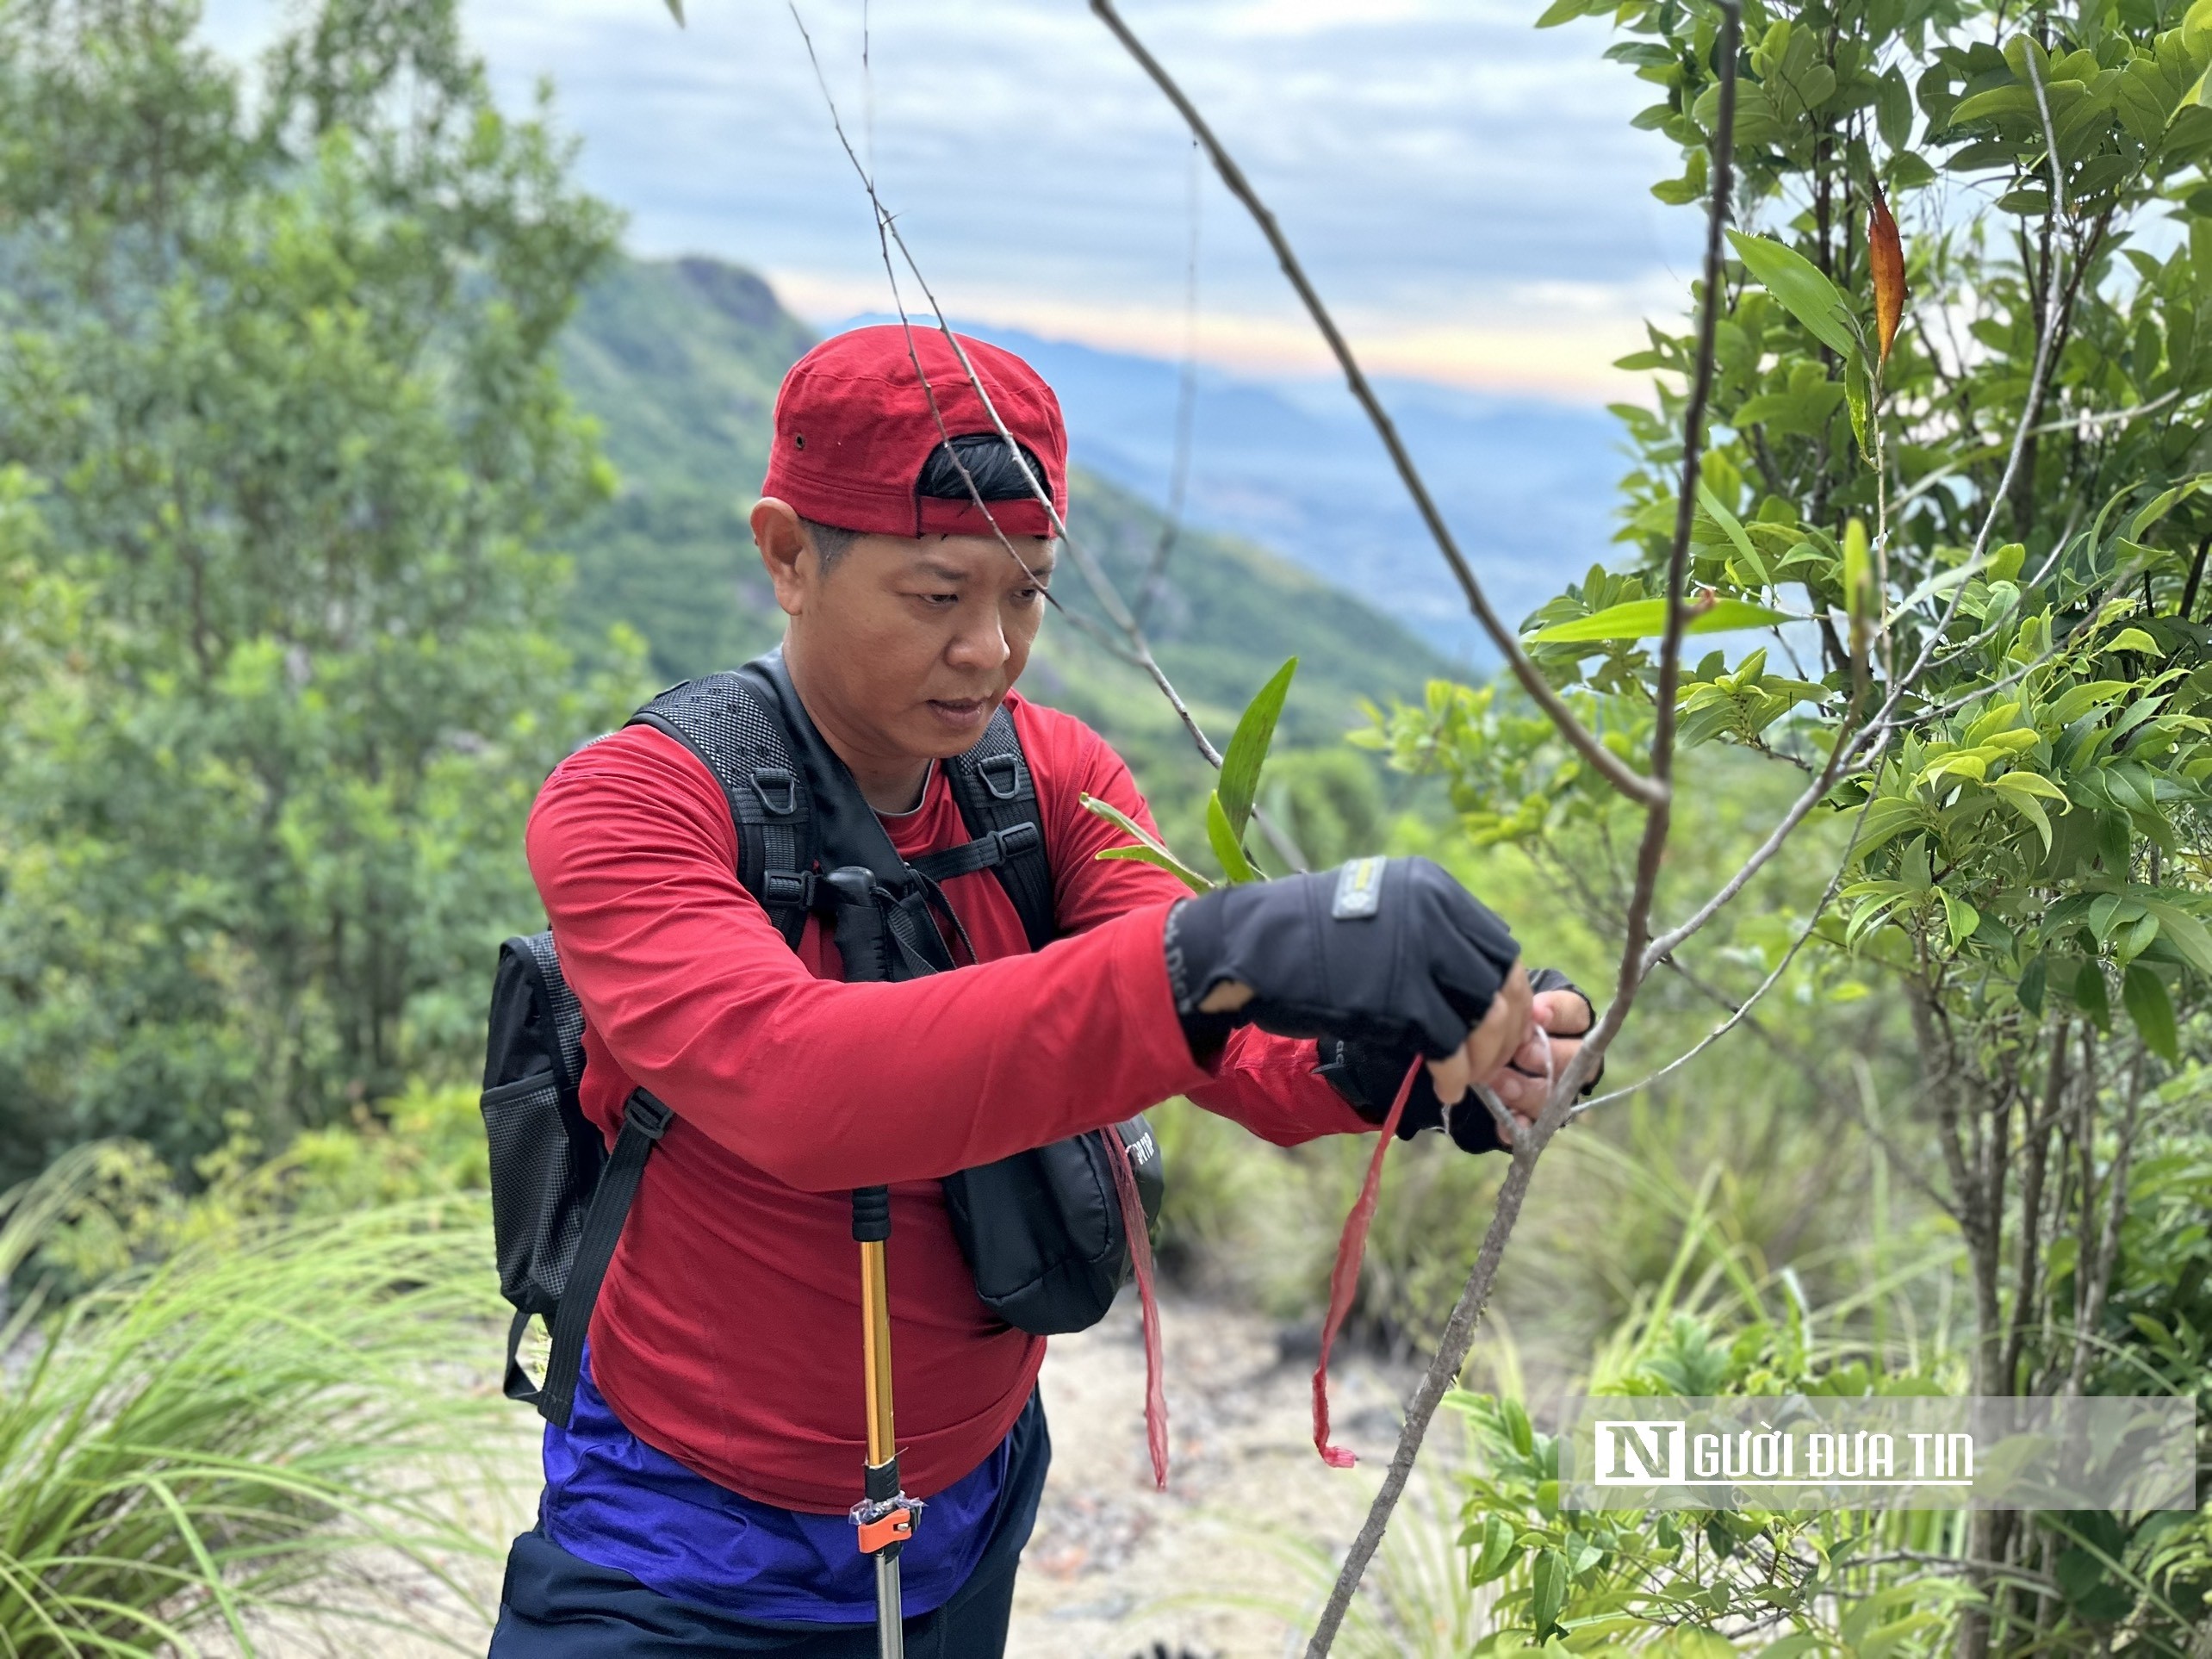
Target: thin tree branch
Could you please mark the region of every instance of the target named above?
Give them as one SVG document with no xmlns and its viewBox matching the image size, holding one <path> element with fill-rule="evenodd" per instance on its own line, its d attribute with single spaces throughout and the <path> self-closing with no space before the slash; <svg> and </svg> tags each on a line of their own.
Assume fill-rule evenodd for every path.
<svg viewBox="0 0 2212 1659">
<path fill-rule="evenodd" d="M 1569 1115 L 1578 1116 L 1597 1107 L 1626 1098 L 1688 1065 L 1743 1022 L 1762 998 L 1778 984 L 1804 946 L 1808 942 L 1842 882 L 1869 801 L 1861 806 L 1842 858 L 1813 910 L 1776 966 L 1733 1014 L 1689 1049 L 1639 1080 L 1576 1103 Z M 1886 746 L 1889 735 L 1886 730 L 1869 761 L 1875 761 Z"/>
<path fill-rule="evenodd" d="M 1997 521 L 2008 505 L 2012 486 L 2034 429 L 2051 362 L 2054 344 L 2060 332 L 2060 283 L 2046 283 L 2046 302 L 2023 407 L 2004 469 L 1991 494 L 1987 511 L 1966 562 L 1971 568 L 1983 558 Z M 2031 53 L 2026 59 L 2045 131 L 2054 190 L 2051 213 L 2055 214 L 2063 198 L 2063 179 L 2056 138 L 2044 89 Z M 1925 671 L 1964 596 L 1966 583 L 1954 587 L 1942 618 L 1927 637 L 1918 657 L 1897 689 L 1911 686 Z"/>
<path fill-rule="evenodd" d="M 1850 740 L 1838 743 L 1830 760 L 1743 866 L 1683 923 L 1652 941 L 1645 952 L 1646 972 L 1706 925 L 1768 863 L 1805 817 L 1834 786 L 1848 755 L 1857 749 L 1873 728 L 1869 726 Z"/>
<path fill-rule="evenodd" d="M 1740 0 L 1719 0 L 1724 22 L 1716 53 L 1719 67 L 1718 109 L 1712 143 L 1711 187 L 1698 360 L 1685 426 L 1681 502 L 1668 563 L 1668 612 L 1660 661 L 1645 828 L 1614 994 L 1609 1005 L 1563 1073 L 1553 1078 L 1546 1106 L 1533 1125 L 1513 1135 L 1513 1161 L 1478 1256 L 1407 1412 L 1389 1469 L 1349 1552 L 1307 1647 L 1307 1659 L 1327 1656 L 1408 1481 L 1434 1412 L 1462 1370 L 1539 1158 L 1571 1114 L 1575 1102 L 1629 1014 L 1649 971 L 1644 953 L 1654 895 L 1671 817 L 1675 695 L 1687 615 L 1684 603 L 1690 536 L 1699 471 L 1704 411 L 1713 375 L 1718 314 L 1724 301 L 1721 275 L 1723 233 L 1732 196 L 1732 137 L 1741 16 Z M 1093 7 L 1115 23 L 1109 0 L 1093 0 Z M 1180 102 L 1163 74 L 1154 76 Z M 1134 52 L 1141 49 L 1115 24 Z M 1582 730 L 1562 723 L 1563 733 Z"/>
<path fill-rule="evenodd" d="M 2206 567 L 2208 556 L 2212 554 L 2212 531 L 2208 531 L 2196 550 L 2176 615 L 2182 620 L 2192 620 L 2196 597 Z"/>
<path fill-rule="evenodd" d="M 1522 649 L 1518 636 L 1500 619 L 1469 567 L 1389 415 L 1273 215 L 1181 87 L 1124 22 L 1110 0 L 1091 0 L 1091 9 L 1164 93 L 1204 147 L 1226 186 L 1252 215 L 1338 363 L 1351 392 L 1373 425 L 1439 550 L 1454 575 L 1475 617 L 1523 687 L 1584 759 L 1624 796 L 1647 805 L 1659 798 L 1664 786 L 1628 767 L 1579 721 Z"/>
</svg>

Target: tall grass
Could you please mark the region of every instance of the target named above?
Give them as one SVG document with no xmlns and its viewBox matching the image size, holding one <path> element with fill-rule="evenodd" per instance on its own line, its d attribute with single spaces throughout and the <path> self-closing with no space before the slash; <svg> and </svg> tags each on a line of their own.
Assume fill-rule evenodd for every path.
<svg viewBox="0 0 2212 1659">
<path fill-rule="evenodd" d="M 451 1564 L 497 1547 L 467 1523 L 467 1498 L 498 1481 L 495 1457 L 515 1445 L 513 1420 L 482 1381 L 494 1304 L 488 1207 L 475 1196 L 439 1198 L 330 1217 L 251 1216 L 155 1264 L 127 1270 L 57 1308 L 32 1296 L 0 1328 L 0 1656 L 28 1658 L 256 1650 L 256 1635 L 288 1613 L 400 1625 L 403 1616 L 354 1574 L 355 1605 L 333 1609 L 328 1575 L 366 1551 L 472 1604 Z M 90 1182 L 98 1149 L 87 1146 L 0 1199 L 0 1284 L 34 1254 Z"/>
</svg>

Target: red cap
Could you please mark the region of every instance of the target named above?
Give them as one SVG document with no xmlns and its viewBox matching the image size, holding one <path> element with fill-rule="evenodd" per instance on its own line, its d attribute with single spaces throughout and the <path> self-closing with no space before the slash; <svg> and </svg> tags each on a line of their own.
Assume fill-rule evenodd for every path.
<svg viewBox="0 0 2212 1659">
<path fill-rule="evenodd" d="M 991 520 L 1008 535 L 1048 537 L 1054 533 L 1044 506 L 1034 498 L 991 502 L 989 520 L 971 500 L 919 498 L 915 490 L 925 463 L 946 438 L 995 433 L 995 426 L 948 340 L 932 326 L 874 325 L 837 335 L 813 347 L 785 376 L 774 409 L 774 446 L 761 494 L 785 500 L 804 518 L 834 527 L 903 537 L 991 533 Z M 1059 407 L 1051 388 L 1020 357 L 986 343 L 960 335 L 960 344 L 1004 426 L 1038 461 L 1055 511 L 1065 516 L 1066 438 Z M 915 369 L 916 355 L 935 399 L 935 414 Z"/>
</svg>

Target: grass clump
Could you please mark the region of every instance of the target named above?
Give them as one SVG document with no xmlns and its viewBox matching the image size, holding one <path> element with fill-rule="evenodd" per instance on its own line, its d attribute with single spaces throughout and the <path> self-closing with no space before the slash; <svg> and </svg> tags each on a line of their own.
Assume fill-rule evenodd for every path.
<svg viewBox="0 0 2212 1659">
<path fill-rule="evenodd" d="M 494 1314 L 488 1209 L 479 1195 L 440 1196 L 332 1215 L 243 1215 L 155 1260 L 127 1267 L 58 1306 L 35 1289 L 0 1330 L 0 1652 L 22 1658 L 256 1650 L 256 1636 L 287 1617 L 401 1624 L 375 1572 L 344 1571 L 367 1559 L 387 1564 L 385 1590 L 435 1583 L 473 1605 L 453 1566 L 460 1557 L 493 1554 L 470 1501 L 498 1482 L 494 1457 L 514 1445 L 511 1421 L 475 1366 Z M 83 1201 L 114 1149 L 89 1146 L 66 1156 L 38 1178 L 0 1196 L 0 1283 L 22 1267 Z M 363 1592 L 357 1605 L 333 1610 L 332 1573 Z"/>
</svg>

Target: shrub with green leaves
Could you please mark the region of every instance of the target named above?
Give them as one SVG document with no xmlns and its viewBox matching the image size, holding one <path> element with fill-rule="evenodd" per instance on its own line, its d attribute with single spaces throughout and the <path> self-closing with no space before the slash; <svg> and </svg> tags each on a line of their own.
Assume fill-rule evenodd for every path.
<svg viewBox="0 0 2212 1659">
<path fill-rule="evenodd" d="M 1619 408 L 1634 450 L 1617 569 L 1594 569 L 1524 624 L 1529 654 L 1616 754 L 1637 753 L 1651 725 L 1663 572 L 1687 506 L 1693 618 L 1717 643 L 1675 691 L 1681 743 L 1769 766 L 1844 836 L 1778 945 L 1732 958 L 1724 937 L 1688 940 L 1668 960 L 1735 1007 L 1839 968 L 1902 1010 L 1913 1073 L 1888 1088 L 1851 1053 L 1819 1055 L 1833 1089 L 1955 1226 L 1974 1323 L 1966 1385 L 1987 1394 L 2203 1389 L 2203 1304 L 2190 1270 L 2202 1234 L 2174 1209 L 2212 1143 L 2203 1076 L 2212 976 L 2212 635 L 2204 576 L 2212 542 L 2212 3 L 2165 0 L 2022 10 L 1943 0 L 1748 1 L 1737 71 L 1733 183 L 1701 479 L 1693 502 L 1678 500 L 1697 338 L 1659 326 L 1624 367 L 1654 372 L 1653 403 Z M 2184 1653 L 2204 1620 L 2202 1540 L 2169 1556 L 2172 1522 L 2119 1516 L 2059 1524 L 1984 1514 L 1956 1544 L 1979 1593 L 1942 1621 L 1961 1653 L 2129 1650 Z M 1441 687 L 1378 733 L 1401 765 L 1441 772 L 1473 836 L 1538 848 L 1600 917 L 1621 884 L 1634 810 L 1507 693 Z M 1542 22 L 1607 16 L 1620 37 L 1609 52 L 1656 93 L 1636 122 L 1679 144 L 1686 168 L 1655 194 L 1685 205 L 1709 199 L 1723 13 L 1706 0 L 1558 0 Z"/>
</svg>

